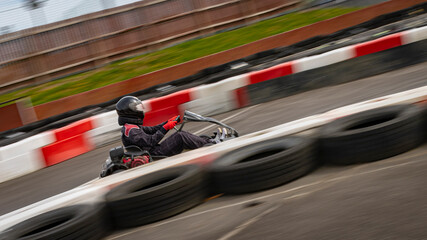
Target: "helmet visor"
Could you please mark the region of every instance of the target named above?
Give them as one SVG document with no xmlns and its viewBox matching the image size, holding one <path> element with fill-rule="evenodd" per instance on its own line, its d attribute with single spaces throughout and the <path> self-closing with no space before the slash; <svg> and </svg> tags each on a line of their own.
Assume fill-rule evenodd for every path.
<svg viewBox="0 0 427 240">
<path fill-rule="evenodd" d="M 131 102 L 129 106 L 132 111 L 137 112 L 144 112 L 145 109 L 142 102 L 140 101 L 134 101 L 132 102 Z"/>
<path fill-rule="evenodd" d="M 138 102 L 140 103 L 136 104 L 135 109 L 138 111 L 143 112 L 145 110 L 144 106 L 142 102 Z"/>
</svg>

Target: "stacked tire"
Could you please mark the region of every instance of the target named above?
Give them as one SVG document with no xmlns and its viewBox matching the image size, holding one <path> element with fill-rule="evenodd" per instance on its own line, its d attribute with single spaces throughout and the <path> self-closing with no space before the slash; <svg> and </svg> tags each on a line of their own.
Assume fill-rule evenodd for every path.
<svg viewBox="0 0 427 240">
<path fill-rule="evenodd" d="M 301 177 L 307 174 L 318 166 L 317 151 L 317 141 L 312 138 L 291 136 L 269 140 L 246 146 L 235 150 L 228 153 L 214 161 L 210 166 L 208 170 L 211 182 L 211 190 L 216 193 L 238 194 L 259 191 L 275 187 L 286 183 Z"/>
<path fill-rule="evenodd" d="M 322 126 L 319 130 L 321 157 L 323 161 L 334 164 L 343 165 L 371 162 L 391 157 L 408 151 L 418 146 L 423 142 L 425 135 L 425 120 L 423 108 L 417 105 L 395 105 L 362 112 L 344 117 Z"/>
<path fill-rule="evenodd" d="M 122 229 L 144 225 L 150 223 L 170 217 L 187 210 L 203 202 L 207 194 L 206 176 L 199 165 L 183 165 L 176 167 L 165 169 L 133 179 L 118 186 L 109 191 L 105 196 L 105 200 L 114 229 Z"/>
<path fill-rule="evenodd" d="M 61 239 L 66 240 L 83 239 L 81 240 L 89 239 L 94 240 L 101 239 L 107 235 L 108 226 L 107 217 L 104 204 L 97 204 L 93 205 L 74 205 L 53 210 L 28 219 L 7 229 L 0 234 L 0 239 L 8 240 L 19 239 L 25 240 L 50 239 Z"/>
</svg>

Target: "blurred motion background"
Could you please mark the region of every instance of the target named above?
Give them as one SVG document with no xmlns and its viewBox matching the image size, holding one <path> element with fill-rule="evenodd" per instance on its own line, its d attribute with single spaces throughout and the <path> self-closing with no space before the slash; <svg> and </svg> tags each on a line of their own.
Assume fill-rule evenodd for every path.
<svg viewBox="0 0 427 240">
<path fill-rule="evenodd" d="M 0 113 L 9 118 L 1 120 L 0 131 L 9 130 L 74 109 L 71 102 L 55 111 L 53 105 L 42 107 L 41 105 L 69 96 L 99 88 L 218 52 L 242 45 L 266 37 L 350 12 L 385 1 L 381 0 L 270 0 L 266 1 L 246 0 L 166 0 L 162 1 L 106 0 L 76 1 L 56 0 L 1 0 L 0 8 Z M 137 86 L 129 85 L 122 90 L 106 94 L 101 100 L 94 96 L 94 102 L 86 102 L 87 105 L 99 103 L 134 91 L 170 81 L 167 79 L 158 78 L 145 81 Z M 267 19 L 270 21 L 242 32 L 228 33 L 232 31 Z M 171 79 L 178 79 L 195 73 L 193 68 L 183 72 L 177 72 Z M 215 40 L 207 38 L 204 43 L 200 38 L 212 37 L 214 33 L 219 35 Z M 157 51 L 172 46 L 169 51 Z"/>
<path fill-rule="evenodd" d="M 83 15 L 136 2 L 138 0 L 102 0 L 80 1 L 52 0 L 2 0 L 0 3 L 1 10 L 0 14 L 1 34 L 5 34 L 21 30 L 48 24 L 76 17 Z"/>
</svg>

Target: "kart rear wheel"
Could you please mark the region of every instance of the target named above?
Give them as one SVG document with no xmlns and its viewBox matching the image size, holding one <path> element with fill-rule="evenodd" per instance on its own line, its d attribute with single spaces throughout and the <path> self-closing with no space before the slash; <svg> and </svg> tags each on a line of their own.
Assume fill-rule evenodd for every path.
<svg viewBox="0 0 427 240">
<path fill-rule="evenodd" d="M 143 156 L 138 156 L 133 159 L 131 164 L 131 168 L 132 168 L 136 167 L 141 166 L 150 162 L 151 162 L 150 156 L 145 155 Z"/>
<path fill-rule="evenodd" d="M 116 169 L 118 170 L 114 170 L 111 174 L 111 175 L 114 174 L 126 171 L 126 169 Z"/>
</svg>

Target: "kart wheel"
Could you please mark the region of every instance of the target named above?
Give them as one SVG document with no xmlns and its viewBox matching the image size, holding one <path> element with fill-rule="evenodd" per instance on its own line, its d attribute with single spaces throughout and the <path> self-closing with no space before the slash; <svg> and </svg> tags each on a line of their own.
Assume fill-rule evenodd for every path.
<svg viewBox="0 0 427 240">
<path fill-rule="evenodd" d="M 420 144 L 423 138 L 422 113 L 422 108 L 415 105 L 396 105 L 362 112 L 344 117 L 336 120 L 323 126 L 319 129 L 320 135 L 320 142 L 322 159 L 326 162 L 342 165 L 375 161 L 391 157 L 407 151 L 414 148 Z"/>
<path fill-rule="evenodd" d="M 118 170 L 114 170 L 111 174 L 111 175 L 114 174 L 126 171 L 126 169 L 116 169 Z"/>
<path fill-rule="evenodd" d="M 106 222 L 103 220 L 106 219 L 105 210 L 105 205 L 101 204 L 96 205 L 75 205 L 61 208 L 30 218 L 7 229 L 0 234 L 0 239 L 27 239 L 29 240 L 38 239 L 100 239 L 106 235 Z"/>
<path fill-rule="evenodd" d="M 162 170 L 145 175 L 124 183 L 114 188 L 104 196 L 115 227 L 119 229 L 133 227 L 142 225 L 157 221 L 180 213 L 202 202 L 206 196 L 205 185 L 205 177 L 201 169 L 198 165 L 185 165 Z"/>
<path fill-rule="evenodd" d="M 131 164 L 131 168 L 137 167 L 148 163 L 150 162 L 150 160 L 149 156 L 137 156 L 139 157 L 135 157 Z"/>
<path fill-rule="evenodd" d="M 236 194 L 259 191 L 281 185 L 305 175 L 317 166 L 316 141 L 312 139 L 300 137 L 285 137 L 265 141 L 243 147 L 230 152 L 215 160 L 207 169 L 210 174 L 212 187 L 214 193 L 221 193 Z"/>
</svg>

